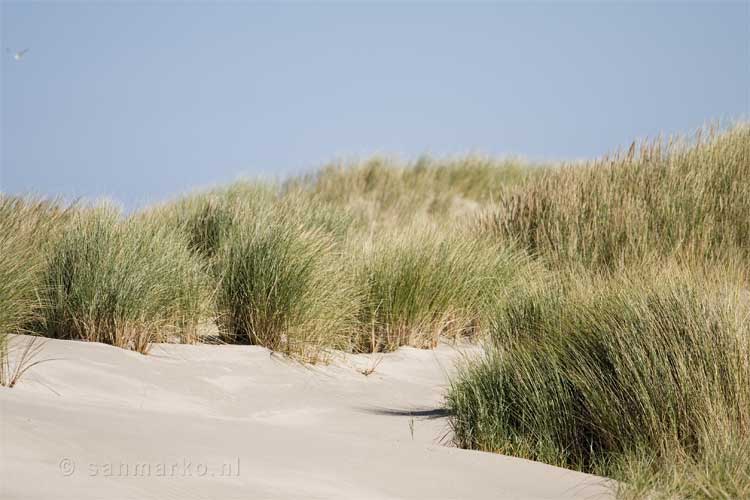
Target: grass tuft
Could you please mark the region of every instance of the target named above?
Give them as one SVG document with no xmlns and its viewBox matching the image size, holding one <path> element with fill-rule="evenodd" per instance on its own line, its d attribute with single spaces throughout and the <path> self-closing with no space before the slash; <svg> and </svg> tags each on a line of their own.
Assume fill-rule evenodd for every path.
<svg viewBox="0 0 750 500">
<path fill-rule="evenodd" d="M 191 254 L 182 235 L 146 217 L 125 219 L 112 206 L 98 206 L 79 210 L 66 226 L 64 233 L 55 243 L 47 260 L 43 286 L 44 316 L 36 327 L 43 335 L 54 338 L 87 340 L 106 343 L 145 353 L 152 342 L 162 341 L 176 335 L 184 341 L 192 340 L 197 324 L 210 313 L 210 291 L 203 262 Z"/>
<path fill-rule="evenodd" d="M 666 144 L 660 140 L 632 147 L 627 152 L 587 164 L 549 170 L 504 194 L 497 207 L 486 212 L 480 219 L 481 232 L 522 243 L 531 254 L 542 256 L 557 265 L 580 263 L 595 269 L 616 269 L 634 265 L 653 256 L 667 258 L 682 255 L 706 261 L 722 262 L 728 256 L 740 254 L 747 266 L 750 260 L 750 126 L 741 124 L 723 134 L 700 136 L 692 143 L 676 139 Z"/>
<path fill-rule="evenodd" d="M 698 286 L 690 275 L 674 269 L 634 279 L 632 275 L 589 280 L 570 276 L 517 292 L 498 312 L 491 331 L 492 346 L 487 356 L 465 369 L 452 386 L 448 398 L 456 441 L 460 446 L 503 453 L 585 471 L 605 473 L 627 481 L 630 476 L 617 476 L 624 463 L 638 463 L 647 449 L 652 476 L 658 477 L 675 464 L 705 463 L 707 456 L 731 452 L 731 448 L 717 449 L 717 443 L 746 442 L 750 435 L 750 331 L 747 326 L 748 307 L 739 290 L 728 291 Z"/>
<path fill-rule="evenodd" d="M 23 363 L 12 367 L 9 360 L 12 350 L 10 335 L 27 332 L 26 325 L 39 317 L 41 313 L 40 292 L 40 278 L 43 265 L 44 253 L 54 223 L 66 218 L 66 210 L 53 202 L 43 200 L 23 199 L 0 194 L 0 386 L 13 386 L 23 372 Z"/>
<path fill-rule="evenodd" d="M 440 338 L 475 335 L 485 319 L 486 306 L 499 298 L 504 287 L 508 285 L 522 266 L 523 258 L 509 249 L 499 248 L 480 240 L 467 240 L 460 236 L 448 237 L 431 229 L 408 228 L 403 231 L 381 236 L 379 241 L 364 248 L 363 255 L 357 262 L 357 281 L 364 290 L 358 319 L 359 333 L 355 344 L 357 349 L 366 352 L 390 351 L 404 345 L 427 348 L 435 346 Z"/>
<path fill-rule="evenodd" d="M 337 246 L 334 238 L 320 227 L 306 227 L 295 218 L 289 218 L 286 213 L 272 211 L 261 217 L 235 226 L 218 253 L 215 268 L 220 275 L 217 299 L 220 326 L 226 341 L 260 345 L 308 360 L 315 361 L 324 358 L 327 349 L 335 348 L 348 349 L 357 291 L 348 284 L 350 280 L 337 262 Z"/>
</svg>

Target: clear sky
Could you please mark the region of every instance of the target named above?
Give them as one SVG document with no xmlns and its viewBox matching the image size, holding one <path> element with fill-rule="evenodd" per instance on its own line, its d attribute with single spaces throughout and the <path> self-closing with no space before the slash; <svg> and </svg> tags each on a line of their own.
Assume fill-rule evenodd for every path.
<svg viewBox="0 0 750 500">
<path fill-rule="evenodd" d="M 0 185 L 5 192 L 89 197 L 110 196 L 132 207 L 173 196 L 191 188 L 228 182 L 242 176 L 282 177 L 318 166 L 329 160 L 390 152 L 404 157 L 478 152 L 496 155 L 517 154 L 533 159 L 568 159 L 595 156 L 655 133 L 691 132 L 707 121 L 747 118 L 750 77 L 748 2 L 662 3 L 512 3 L 262 4 L 256 3 L 2 2 L 2 158 Z M 19 62 L 4 50 L 31 49 Z"/>
</svg>

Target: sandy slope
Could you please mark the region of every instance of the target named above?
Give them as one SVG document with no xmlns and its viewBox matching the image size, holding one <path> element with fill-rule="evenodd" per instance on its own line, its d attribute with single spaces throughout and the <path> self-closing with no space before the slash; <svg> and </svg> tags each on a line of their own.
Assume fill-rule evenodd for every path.
<svg viewBox="0 0 750 500">
<path fill-rule="evenodd" d="M 156 345 L 148 357 L 100 344 L 48 340 L 41 357 L 58 359 L 38 366 L 14 389 L 0 389 L 0 498 L 52 499 L 163 499 L 344 498 L 597 498 L 609 495 L 602 479 L 520 459 L 447 447 L 445 418 L 439 410 L 448 373 L 460 354 L 454 349 L 444 346 L 433 352 L 408 349 L 385 355 L 373 375 L 365 376 L 358 371 L 371 365 L 377 356 L 343 356 L 330 366 L 310 368 L 289 362 L 262 348 L 244 346 Z"/>
</svg>

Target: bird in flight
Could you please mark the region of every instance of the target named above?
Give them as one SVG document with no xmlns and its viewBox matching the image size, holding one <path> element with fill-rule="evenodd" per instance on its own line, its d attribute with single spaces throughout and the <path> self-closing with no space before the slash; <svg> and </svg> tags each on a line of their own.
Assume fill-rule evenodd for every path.
<svg viewBox="0 0 750 500">
<path fill-rule="evenodd" d="M 25 49 L 18 51 L 14 52 L 10 49 L 6 49 L 6 52 L 11 53 L 14 60 L 19 61 L 23 59 L 25 55 L 30 49 L 26 48 Z"/>
</svg>

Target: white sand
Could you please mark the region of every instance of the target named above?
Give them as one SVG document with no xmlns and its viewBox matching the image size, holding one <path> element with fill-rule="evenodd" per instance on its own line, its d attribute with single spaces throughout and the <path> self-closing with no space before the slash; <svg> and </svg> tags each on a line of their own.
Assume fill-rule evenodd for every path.
<svg viewBox="0 0 750 500">
<path fill-rule="evenodd" d="M 385 355 L 374 373 L 366 377 L 358 371 L 371 366 L 378 355 L 343 356 L 332 365 L 313 368 L 292 363 L 262 348 L 245 346 L 156 345 L 147 356 L 99 344 L 48 340 L 40 358 L 58 358 L 37 366 L 13 389 L 0 388 L 0 499 L 168 499 L 343 498 L 445 498 L 466 500 L 476 498 L 602 498 L 611 495 L 604 479 L 525 460 L 451 447 L 447 421 L 439 411 L 448 375 L 459 355 L 455 348 L 441 347 L 435 351 L 408 349 Z"/>
</svg>

